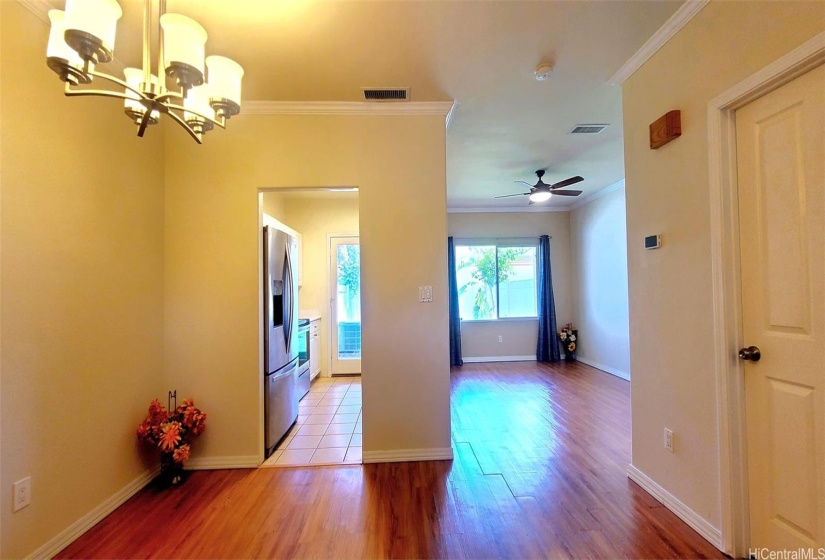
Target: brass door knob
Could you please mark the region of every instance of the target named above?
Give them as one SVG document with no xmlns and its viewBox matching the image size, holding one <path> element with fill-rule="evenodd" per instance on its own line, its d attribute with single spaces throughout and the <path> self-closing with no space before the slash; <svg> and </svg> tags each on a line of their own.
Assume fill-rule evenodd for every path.
<svg viewBox="0 0 825 560">
<path fill-rule="evenodd" d="M 743 360 L 756 362 L 760 360 L 761 356 L 761 353 L 759 348 L 755 346 L 748 346 L 750 347 L 740 349 L 738 354 L 739 358 Z"/>
</svg>

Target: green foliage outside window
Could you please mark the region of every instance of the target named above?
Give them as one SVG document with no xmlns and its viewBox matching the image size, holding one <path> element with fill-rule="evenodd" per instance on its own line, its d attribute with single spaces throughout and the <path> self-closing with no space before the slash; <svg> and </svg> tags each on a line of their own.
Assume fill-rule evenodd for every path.
<svg viewBox="0 0 825 560">
<path fill-rule="evenodd" d="M 519 247 L 499 248 L 492 246 L 471 246 L 469 250 L 469 256 L 458 263 L 458 270 L 469 269 L 471 272 L 470 279 L 459 288 L 459 296 L 463 295 L 469 291 L 475 291 L 473 299 L 473 319 L 488 319 L 496 317 L 496 304 L 497 282 L 502 283 L 508 280 L 513 271 L 513 263 L 524 255 L 528 249 Z"/>
</svg>

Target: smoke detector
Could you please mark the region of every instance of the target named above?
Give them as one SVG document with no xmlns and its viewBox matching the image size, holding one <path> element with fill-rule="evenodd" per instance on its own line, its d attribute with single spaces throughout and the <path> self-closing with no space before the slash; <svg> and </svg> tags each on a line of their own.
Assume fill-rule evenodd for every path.
<svg viewBox="0 0 825 560">
<path fill-rule="evenodd" d="M 542 63 L 535 69 L 535 79 L 538 81 L 543 81 L 548 80 L 553 70 L 553 65 L 550 63 Z"/>
</svg>

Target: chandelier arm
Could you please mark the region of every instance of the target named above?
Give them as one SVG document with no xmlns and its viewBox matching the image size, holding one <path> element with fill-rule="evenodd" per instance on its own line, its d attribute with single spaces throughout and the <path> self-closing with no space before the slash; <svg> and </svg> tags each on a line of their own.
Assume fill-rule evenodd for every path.
<svg viewBox="0 0 825 560">
<path fill-rule="evenodd" d="M 149 124 L 150 120 L 151 119 L 147 117 L 151 114 L 149 109 L 147 108 L 146 112 L 140 122 L 138 131 L 137 136 L 142 138 L 144 135 L 146 129 Z"/>
<path fill-rule="evenodd" d="M 122 99 L 128 99 L 129 97 L 124 93 L 114 91 L 106 90 L 82 89 L 75 90 L 71 89 L 70 84 L 67 82 L 63 93 L 67 96 L 97 96 L 110 97 Z"/>
<path fill-rule="evenodd" d="M 170 110 L 167 114 L 187 131 L 192 138 L 199 144 L 203 143 L 201 138 L 184 120 L 184 119 L 177 114 L 171 111 Z"/>
<path fill-rule="evenodd" d="M 162 94 L 156 97 L 156 100 L 162 103 L 167 104 L 167 100 L 176 98 L 182 100 L 185 98 L 179 93 L 171 91 L 167 91 Z"/>
<path fill-rule="evenodd" d="M 225 117 L 221 117 L 221 119 L 217 120 L 201 113 L 195 110 L 174 104 L 164 103 L 164 104 L 170 111 L 170 115 L 172 109 L 177 110 L 195 115 L 214 124 L 223 129 L 227 128 L 226 127 L 226 121 Z"/>
<path fill-rule="evenodd" d="M 110 81 L 127 89 L 133 92 L 143 99 L 147 99 L 146 95 L 138 89 L 129 84 L 125 81 L 115 77 L 108 74 L 103 73 L 95 71 L 90 71 L 89 74 L 95 77 Z"/>
</svg>

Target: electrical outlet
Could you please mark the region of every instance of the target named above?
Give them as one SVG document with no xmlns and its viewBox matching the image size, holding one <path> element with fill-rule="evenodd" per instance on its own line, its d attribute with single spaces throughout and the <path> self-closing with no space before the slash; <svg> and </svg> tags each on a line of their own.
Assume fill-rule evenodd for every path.
<svg viewBox="0 0 825 560">
<path fill-rule="evenodd" d="M 503 342 L 503 337 L 504 336 L 500 335 L 498 337 L 498 342 L 501 343 Z"/>
<path fill-rule="evenodd" d="M 665 427 L 664 432 L 664 445 L 665 449 L 672 453 L 674 452 L 673 439 L 673 431 Z"/>
<path fill-rule="evenodd" d="M 13 511 L 16 512 L 30 504 L 31 496 L 31 477 L 27 477 L 13 484 L 13 490 L 14 494 L 13 499 Z"/>
</svg>

